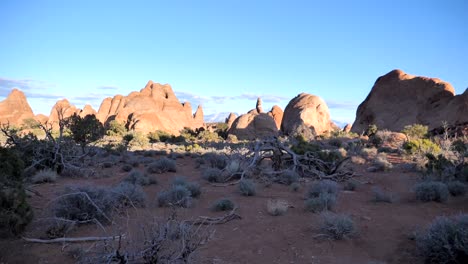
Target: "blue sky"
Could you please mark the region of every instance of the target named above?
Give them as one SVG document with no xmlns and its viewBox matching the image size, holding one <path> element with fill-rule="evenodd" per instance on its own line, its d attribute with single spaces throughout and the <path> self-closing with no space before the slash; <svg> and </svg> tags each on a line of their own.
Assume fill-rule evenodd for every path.
<svg viewBox="0 0 468 264">
<path fill-rule="evenodd" d="M 293 1 L 189 1 L 37 1 L 1 0 L 0 5 L 0 99 L 4 98 L 14 86 L 25 92 L 35 113 L 48 114 L 56 100 L 66 97 L 80 108 L 87 102 L 97 109 L 105 97 L 117 94 L 125 94 L 143 88 L 148 80 L 171 84 L 179 99 L 191 101 L 194 111 L 198 103 L 202 103 L 206 114 L 221 112 L 244 113 L 254 107 L 257 95 L 263 98 L 265 109 L 277 104 L 284 109 L 290 99 L 302 92 L 318 95 L 327 101 L 333 119 L 342 122 L 353 122 L 358 104 L 364 100 L 377 78 L 397 67 L 411 74 L 440 78 L 453 84 L 457 93 L 462 93 L 468 84 L 468 1 L 461 0 L 394 1 Z"/>
</svg>

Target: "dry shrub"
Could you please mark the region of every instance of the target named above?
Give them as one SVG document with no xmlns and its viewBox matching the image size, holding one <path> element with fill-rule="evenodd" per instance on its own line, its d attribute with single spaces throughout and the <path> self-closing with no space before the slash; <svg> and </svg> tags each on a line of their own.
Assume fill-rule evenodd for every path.
<svg viewBox="0 0 468 264">
<path fill-rule="evenodd" d="M 372 165 L 369 169 L 368 167 L 368 171 L 372 172 L 379 171 L 388 171 L 393 168 L 393 166 L 389 161 L 388 163 L 387 157 L 385 153 L 379 153 L 375 158 L 372 163 Z"/>
<path fill-rule="evenodd" d="M 351 157 L 351 161 L 354 165 L 355 164 L 361 165 L 366 163 L 366 160 L 363 158 L 359 156 L 353 156 Z"/>
<path fill-rule="evenodd" d="M 393 203 L 394 199 L 394 195 L 389 192 L 387 192 L 383 191 L 380 187 L 373 187 L 372 190 L 373 196 L 373 200 L 374 202 L 378 202 Z"/>
<path fill-rule="evenodd" d="M 289 205 L 287 201 L 279 199 L 269 199 L 267 203 L 267 211 L 270 215 L 275 216 L 285 215 L 289 207 Z"/>
<path fill-rule="evenodd" d="M 364 158 L 368 159 L 373 157 L 376 156 L 378 152 L 377 148 L 373 147 L 371 148 L 364 148 L 361 150 L 361 154 Z"/>
<path fill-rule="evenodd" d="M 233 209 L 235 205 L 231 200 L 226 198 L 222 198 L 222 199 L 216 201 L 212 206 L 212 210 L 217 211 L 226 211 L 231 210 Z"/>
<path fill-rule="evenodd" d="M 240 193 L 244 196 L 254 196 L 256 193 L 256 183 L 249 179 L 242 179 L 239 183 L 239 189 Z"/>
<path fill-rule="evenodd" d="M 43 183 L 50 182 L 48 183 L 54 182 L 57 180 L 58 176 L 56 171 L 48 169 L 44 169 L 46 170 L 41 170 L 36 173 L 31 179 L 32 182 L 35 183 Z"/>
<path fill-rule="evenodd" d="M 417 183 L 414 187 L 413 189 L 416 195 L 416 199 L 425 202 L 435 201 L 438 202 L 446 202 L 449 196 L 449 191 L 447 187 L 448 186 L 441 182 L 431 181 L 427 181 L 425 182 Z"/>
<path fill-rule="evenodd" d="M 354 222 L 349 215 L 341 214 L 336 214 L 327 212 L 322 214 L 322 220 L 321 229 L 330 239 L 340 240 L 344 238 L 348 238 L 356 234 L 356 228 Z"/>
<path fill-rule="evenodd" d="M 466 214 L 450 217 L 438 217 L 431 223 L 427 229 L 421 232 L 416 235 L 416 243 L 420 253 L 424 259 L 425 263 L 457 264 L 468 263 L 468 215 Z"/>
<path fill-rule="evenodd" d="M 167 172 L 176 172 L 176 163 L 174 160 L 164 157 L 163 157 L 149 164 L 147 170 L 150 173 L 157 173 L 159 174 Z"/>
<path fill-rule="evenodd" d="M 329 180 L 324 180 L 316 183 L 309 187 L 306 197 L 305 206 L 306 210 L 316 213 L 317 212 L 321 212 L 325 210 L 331 210 L 336 203 L 338 191 L 339 190 L 338 185 L 336 182 Z"/>
</svg>

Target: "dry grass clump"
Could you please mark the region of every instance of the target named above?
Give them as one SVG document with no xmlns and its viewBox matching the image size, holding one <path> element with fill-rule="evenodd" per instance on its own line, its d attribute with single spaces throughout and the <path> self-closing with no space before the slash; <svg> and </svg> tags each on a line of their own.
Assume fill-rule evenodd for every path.
<svg viewBox="0 0 468 264">
<path fill-rule="evenodd" d="M 349 215 L 341 214 L 336 214 L 327 212 L 322 214 L 322 220 L 321 229 L 324 233 L 328 237 L 335 240 L 339 240 L 350 237 L 356 234 L 356 228 L 354 222 Z"/>
<path fill-rule="evenodd" d="M 372 190 L 373 196 L 373 200 L 374 202 L 378 202 L 393 203 L 394 199 L 395 199 L 393 195 L 389 192 L 387 192 L 383 191 L 380 187 L 373 187 Z"/>
<path fill-rule="evenodd" d="M 368 168 L 369 173 L 370 172 L 383 171 L 388 171 L 393 168 L 393 166 L 389 161 L 388 163 L 387 157 L 385 153 L 379 153 L 375 158 L 372 163 L 372 166 Z"/>
<path fill-rule="evenodd" d="M 267 203 L 267 211 L 270 215 L 275 216 L 285 215 L 289 207 L 289 205 L 287 201 L 279 199 L 269 199 Z"/>
<path fill-rule="evenodd" d="M 68 220 L 84 222 L 91 221 L 95 219 L 101 222 L 110 223 L 111 221 L 110 215 L 115 207 L 116 196 L 109 188 L 86 186 L 71 186 L 66 188 L 64 194 L 57 199 L 52 210 L 55 217 L 63 218 Z"/>
<path fill-rule="evenodd" d="M 336 182 L 329 180 L 324 180 L 317 183 L 311 185 L 306 195 L 305 208 L 309 211 L 316 213 L 317 212 L 321 212 L 325 210 L 331 210 L 336 203 L 338 191 L 338 185 Z"/>
<path fill-rule="evenodd" d="M 361 153 L 360 153 L 363 157 L 368 159 L 376 156 L 378 152 L 377 148 L 373 147 L 371 148 L 365 148 L 361 149 Z"/>
<path fill-rule="evenodd" d="M 133 168 L 133 166 L 129 164 L 124 164 L 121 166 L 121 170 L 125 172 L 130 172 Z"/>
<path fill-rule="evenodd" d="M 118 194 L 119 194 L 116 198 L 119 204 L 126 206 L 128 206 L 145 207 L 146 201 L 146 195 L 141 186 L 137 184 L 133 184 L 128 182 L 123 182 L 111 190 L 114 192 Z"/>
<path fill-rule="evenodd" d="M 206 168 L 203 172 L 202 174 L 202 178 L 208 182 L 221 183 L 225 181 L 225 178 L 223 174 L 222 170 L 221 170 L 217 168 Z"/>
<path fill-rule="evenodd" d="M 174 160 L 164 157 L 163 157 L 149 164 L 147 170 L 150 173 L 157 173 L 159 174 L 167 172 L 176 172 L 176 163 Z"/>
<path fill-rule="evenodd" d="M 229 163 L 229 159 L 226 155 L 213 152 L 207 152 L 209 153 L 205 153 L 202 157 L 204 161 L 203 162 L 208 165 L 212 168 L 224 169 L 228 164 Z"/>
<path fill-rule="evenodd" d="M 130 171 L 126 178 L 122 181 L 127 182 L 134 184 L 146 186 L 146 185 L 157 184 L 157 180 L 153 176 L 149 176 L 138 170 L 134 170 Z"/>
<path fill-rule="evenodd" d="M 43 170 L 41 170 L 36 173 L 31 179 L 32 182 L 35 183 L 45 183 L 50 182 L 48 183 L 54 182 L 57 180 L 58 176 L 57 172 L 53 170 L 47 169 Z"/>
<path fill-rule="evenodd" d="M 285 170 L 280 174 L 275 177 L 275 182 L 277 182 L 283 184 L 290 185 L 293 183 L 298 182 L 300 178 L 299 174 L 295 171 L 291 170 Z"/>
<path fill-rule="evenodd" d="M 254 196 L 256 193 L 256 184 L 250 179 L 242 179 L 239 183 L 239 189 L 240 193 L 244 196 Z"/>
<path fill-rule="evenodd" d="M 359 184 L 359 182 L 355 180 L 351 179 L 349 180 L 348 180 L 344 183 L 343 188 L 344 190 L 349 191 L 355 191 Z"/>
<path fill-rule="evenodd" d="M 366 160 L 363 158 L 359 156 L 353 156 L 351 157 L 351 161 L 354 165 L 355 164 L 361 165 L 366 163 Z"/>
<path fill-rule="evenodd" d="M 157 197 L 158 203 L 160 207 L 175 206 L 184 207 L 186 208 L 191 206 L 193 202 L 192 198 L 200 197 L 201 192 L 200 187 L 197 183 L 187 182 L 184 177 L 175 177 L 170 188 L 171 189 L 161 192 Z"/>
</svg>

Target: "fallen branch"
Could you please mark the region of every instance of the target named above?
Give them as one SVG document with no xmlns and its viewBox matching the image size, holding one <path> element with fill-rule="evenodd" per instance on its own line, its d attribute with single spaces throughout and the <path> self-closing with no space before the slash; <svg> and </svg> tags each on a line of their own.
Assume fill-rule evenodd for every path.
<svg viewBox="0 0 468 264">
<path fill-rule="evenodd" d="M 184 221 L 186 222 L 193 225 L 208 225 L 223 224 L 233 220 L 239 219 L 243 218 L 239 215 L 235 213 L 236 209 L 235 207 L 232 211 L 225 215 L 220 217 L 213 217 L 199 216 L 197 220 L 191 221 Z"/>
<path fill-rule="evenodd" d="M 119 236 L 99 237 L 87 237 L 67 238 L 46 239 L 42 239 L 32 238 L 22 237 L 22 239 L 28 242 L 37 243 L 49 244 L 54 243 L 78 242 L 86 242 L 97 241 L 110 240 L 114 240 L 125 237 L 125 235 L 119 235 Z"/>
</svg>

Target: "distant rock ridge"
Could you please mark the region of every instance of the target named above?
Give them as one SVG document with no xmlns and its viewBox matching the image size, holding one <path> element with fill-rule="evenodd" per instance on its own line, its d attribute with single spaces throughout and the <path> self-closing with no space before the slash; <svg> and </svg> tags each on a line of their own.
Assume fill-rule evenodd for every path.
<svg viewBox="0 0 468 264">
<path fill-rule="evenodd" d="M 385 129 L 393 131 L 400 131 L 407 125 L 418 124 L 427 125 L 430 130 L 441 127 L 443 122 L 447 122 L 448 125 L 454 125 L 468 123 L 468 88 L 462 95 L 455 95 L 455 91 L 451 84 L 436 78 L 431 78 L 411 75 L 397 69 L 390 72 L 378 78 L 367 97 L 359 106 L 356 113 L 356 119 L 350 131 L 359 133 L 363 132 L 370 124 L 375 124 L 380 129 Z"/>
<path fill-rule="evenodd" d="M 149 81 L 144 88 L 137 92 L 132 92 L 127 96 L 117 95 L 112 98 L 108 97 L 103 100 L 97 113 L 98 119 L 104 123 L 115 120 L 125 124 L 130 129 L 146 133 L 158 130 L 162 130 L 178 136 L 179 132 L 186 127 L 194 129 L 204 126 L 204 118 L 202 106 L 198 107 L 196 112 L 192 115 L 192 109 L 189 102 L 180 103 L 170 85 L 156 83 Z"/>
<path fill-rule="evenodd" d="M 282 110 L 277 106 L 273 107 L 272 111 L 267 113 L 263 113 L 262 106 L 262 102 L 260 98 L 257 98 L 256 108 L 249 111 L 249 112 L 238 117 L 231 113 L 227 119 L 226 122 L 229 128 L 228 133 L 234 135 L 241 140 L 253 140 L 253 139 L 279 135 L 279 128 L 275 119 L 275 116 L 278 120 L 278 118 L 282 117 Z"/>
</svg>

